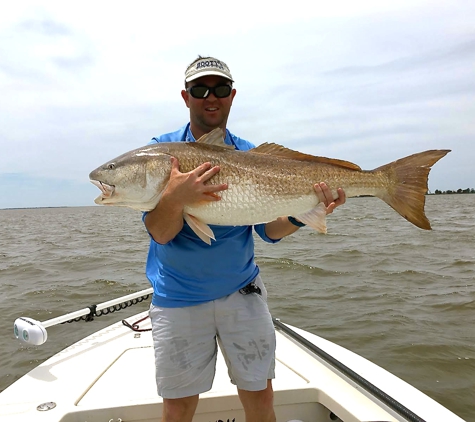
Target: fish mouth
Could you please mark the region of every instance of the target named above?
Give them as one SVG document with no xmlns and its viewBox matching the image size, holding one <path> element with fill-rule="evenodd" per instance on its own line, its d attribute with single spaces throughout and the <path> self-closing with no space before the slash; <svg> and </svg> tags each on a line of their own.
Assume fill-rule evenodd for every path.
<svg viewBox="0 0 475 422">
<path fill-rule="evenodd" d="M 94 180 L 90 180 L 92 184 L 93 184 L 98 187 L 101 191 L 101 195 L 100 195 L 96 198 L 94 202 L 97 204 L 100 204 L 105 201 L 111 198 L 114 193 L 115 189 L 115 185 L 109 185 L 100 181 Z"/>
</svg>

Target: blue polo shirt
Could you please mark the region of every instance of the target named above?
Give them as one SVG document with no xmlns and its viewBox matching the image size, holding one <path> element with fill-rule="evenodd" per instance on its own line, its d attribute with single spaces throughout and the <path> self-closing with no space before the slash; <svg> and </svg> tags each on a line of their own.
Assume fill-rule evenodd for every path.
<svg viewBox="0 0 475 422">
<path fill-rule="evenodd" d="M 211 225 L 217 241 L 211 241 L 211 245 L 206 244 L 193 232 L 185 221 L 183 228 L 171 241 L 163 245 L 157 243 L 151 238 L 149 251 L 146 266 L 146 275 L 154 289 L 152 302 L 155 306 L 166 307 L 182 307 L 191 306 L 210 301 L 229 295 L 250 283 L 259 274 L 259 269 L 254 260 L 254 242 L 252 232 L 253 226 L 225 226 Z M 161 142 L 195 142 L 188 124 L 175 132 L 168 133 L 158 137 L 154 137 L 150 143 Z M 233 145 L 239 150 L 248 150 L 254 148 L 253 144 L 234 135 L 226 130 L 225 144 Z M 270 243 L 279 241 L 268 238 L 265 233 L 264 224 L 254 225 L 254 229 L 263 240 Z"/>
</svg>

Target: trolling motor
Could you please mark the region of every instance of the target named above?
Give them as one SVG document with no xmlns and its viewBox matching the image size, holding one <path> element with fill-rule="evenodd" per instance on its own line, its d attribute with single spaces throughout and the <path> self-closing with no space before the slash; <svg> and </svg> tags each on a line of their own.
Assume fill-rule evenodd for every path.
<svg viewBox="0 0 475 422">
<path fill-rule="evenodd" d="M 41 322 L 27 317 L 20 317 L 15 320 L 14 327 L 14 333 L 15 337 L 23 342 L 30 344 L 36 345 L 40 345 L 46 342 L 47 338 L 47 333 L 46 329 Z"/>
<path fill-rule="evenodd" d="M 48 327 L 68 322 L 81 321 L 79 320 L 91 321 L 97 316 L 106 315 L 113 312 L 121 310 L 147 299 L 153 292 L 153 288 L 149 288 L 141 291 L 86 308 L 76 311 L 42 322 L 36 320 L 28 317 L 20 317 L 15 320 L 14 325 L 14 334 L 16 338 L 24 343 L 32 345 L 41 345 L 45 343 L 48 337 L 46 329 Z"/>
</svg>

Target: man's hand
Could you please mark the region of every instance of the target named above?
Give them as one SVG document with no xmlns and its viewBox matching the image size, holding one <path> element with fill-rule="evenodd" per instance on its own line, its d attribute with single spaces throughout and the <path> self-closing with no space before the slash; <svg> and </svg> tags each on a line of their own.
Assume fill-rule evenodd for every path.
<svg viewBox="0 0 475 422">
<path fill-rule="evenodd" d="M 338 198 L 334 200 L 331 191 L 328 187 L 325 182 L 321 182 L 314 185 L 315 192 L 320 202 L 324 203 L 326 207 L 326 215 L 331 214 L 336 207 L 343 205 L 346 201 L 346 195 L 342 188 L 337 188 Z"/>
<path fill-rule="evenodd" d="M 183 210 L 185 206 L 198 203 L 204 201 L 217 201 L 221 199 L 216 193 L 228 189 L 227 184 L 204 184 L 208 181 L 221 169 L 217 166 L 212 167 L 210 163 L 205 163 L 190 172 L 184 173 L 180 172 L 178 160 L 172 156 L 171 161 L 172 165 L 169 182 L 156 208 L 148 213 L 145 218 L 145 226 L 155 241 L 161 244 L 165 244 L 171 240 L 179 233 L 183 226 Z"/>
<path fill-rule="evenodd" d="M 189 172 L 185 173 L 180 172 L 178 159 L 172 156 L 171 161 L 172 165 L 169 182 L 163 196 L 173 196 L 174 201 L 182 207 L 203 201 L 217 201 L 221 199 L 216 193 L 228 189 L 227 184 L 204 184 L 220 171 L 219 165 L 212 167 L 210 163 L 205 163 L 199 166 L 195 169 Z"/>
</svg>

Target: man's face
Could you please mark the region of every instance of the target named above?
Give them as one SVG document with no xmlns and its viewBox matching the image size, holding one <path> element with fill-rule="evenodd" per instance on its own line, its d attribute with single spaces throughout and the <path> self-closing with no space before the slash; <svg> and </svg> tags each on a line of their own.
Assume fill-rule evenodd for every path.
<svg viewBox="0 0 475 422">
<path fill-rule="evenodd" d="M 211 92 L 207 98 L 200 99 L 193 97 L 189 91 L 183 90 L 182 96 L 187 106 L 190 110 L 190 121 L 193 129 L 206 133 L 218 127 L 225 128 L 236 90 L 232 89 L 231 93 L 228 97 L 222 98 L 218 98 Z M 187 84 L 188 88 L 195 86 L 215 87 L 221 85 L 231 85 L 231 81 L 221 77 L 212 75 L 199 78 Z"/>
</svg>

